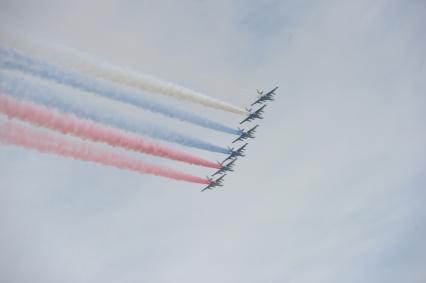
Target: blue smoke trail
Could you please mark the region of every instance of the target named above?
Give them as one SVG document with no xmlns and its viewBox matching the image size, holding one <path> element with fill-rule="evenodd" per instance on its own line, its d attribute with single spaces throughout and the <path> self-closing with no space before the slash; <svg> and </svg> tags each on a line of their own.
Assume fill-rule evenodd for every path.
<svg viewBox="0 0 426 283">
<path fill-rule="evenodd" d="M 176 143 L 192 147 L 219 153 L 229 154 L 230 150 L 225 148 L 213 145 L 197 139 L 191 138 L 168 129 L 144 122 L 118 113 L 113 113 L 100 108 L 94 103 L 89 103 L 86 101 L 81 102 L 74 99 L 69 95 L 50 90 L 47 88 L 23 81 L 12 76 L 1 70 L 0 71 L 0 90 L 12 96 L 24 99 L 29 100 L 35 103 L 45 105 L 46 107 L 55 108 L 61 111 L 75 114 L 77 116 L 94 121 L 99 123 L 106 124 L 154 138 Z"/>
<path fill-rule="evenodd" d="M 0 67 L 17 70 L 22 72 L 70 86 L 81 90 L 91 92 L 111 99 L 125 102 L 148 110 L 155 113 L 160 113 L 166 116 L 195 124 L 203 127 L 236 135 L 241 135 L 240 131 L 210 120 L 185 111 L 179 110 L 172 106 L 157 103 L 148 100 L 144 98 L 137 92 L 129 90 L 120 89 L 107 82 L 93 79 L 73 70 L 67 70 L 56 65 L 51 64 L 41 60 L 33 58 L 11 49 L 0 46 Z"/>
</svg>

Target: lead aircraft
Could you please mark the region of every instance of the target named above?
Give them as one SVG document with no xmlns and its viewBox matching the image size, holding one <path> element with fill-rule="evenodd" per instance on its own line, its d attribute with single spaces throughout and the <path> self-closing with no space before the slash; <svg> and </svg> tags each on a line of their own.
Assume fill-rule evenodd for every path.
<svg viewBox="0 0 426 283">
<path fill-rule="evenodd" d="M 250 105 L 253 106 L 256 104 L 263 104 L 267 101 L 272 101 L 274 100 L 273 96 L 275 95 L 275 91 L 279 88 L 277 87 L 275 87 L 275 88 L 265 94 L 263 94 L 263 91 L 261 91 L 257 90 L 257 92 L 260 96 L 255 102 Z"/>
</svg>

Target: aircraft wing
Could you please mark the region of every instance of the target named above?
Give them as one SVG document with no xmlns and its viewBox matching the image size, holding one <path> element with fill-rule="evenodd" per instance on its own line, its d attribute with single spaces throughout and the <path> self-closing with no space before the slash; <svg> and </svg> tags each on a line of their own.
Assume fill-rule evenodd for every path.
<svg viewBox="0 0 426 283">
<path fill-rule="evenodd" d="M 226 166 L 228 169 L 228 171 L 233 171 L 231 169 L 233 168 L 234 164 L 235 163 L 237 159 L 235 159 L 233 160 L 226 165 Z"/>
<path fill-rule="evenodd" d="M 238 141 L 242 141 L 243 140 L 242 136 L 240 136 L 233 141 L 231 142 L 234 143 Z"/>
<path fill-rule="evenodd" d="M 240 124 L 244 124 L 243 123 L 248 121 L 248 122 L 252 120 L 252 115 L 250 115 L 252 114 L 248 115 L 245 119 L 240 122 Z"/>
<path fill-rule="evenodd" d="M 274 92 L 279 88 L 277 87 L 276 87 L 270 91 L 266 94 L 264 95 L 267 96 L 273 96 L 271 95 L 276 94 Z"/>
<path fill-rule="evenodd" d="M 259 108 L 259 109 L 255 111 L 255 114 L 259 114 L 258 115 L 263 113 L 264 109 L 266 106 L 267 105 L 263 105 L 263 106 Z"/>
<path fill-rule="evenodd" d="M 251 106 L 253 106 L 258 103 L 261 103 L 263 101 L 264 97 L 262 95 L 261 97 L 251 104 Z"/>
<path fill-rule="evenodd" d="M 211 175 L 214 176 L 218 174 L 221 174 L 223 171 L 222 167 L 221 169 L 217 170 L 216 172 Z"/>
<path fill-rule="evenodd" d="M 250 134 L 248 135 L 253 134 L 256 132 L 257 128 L 259 125 L 257 125 L 255 126 L 249 130 L 248 130 L 247 134 Z"/>
<path fill-rule="evenodd" d="M 264 105 L 255 111 L 252 115 L 253 116 L 252 119 L 256 119 L 257 118 L 262 119 L 261 114 L 263 114 L 264 110 L 264 109 L 266 106 L 266 104 L 264 104 Z"/>
<path fill-rule="evenodd" d="M 245 143 L 245 144 L 236 150 L 236 151 L 239 155 L 244 156 L 242 154 L 245 150 L 245 148 L 248 144 L 249 143 Z"/>
<path fill-rule="evenodd" d="M 201 192 L 202 192 L 208 189 L 212 189 L 214 186 L 213 187 L 211 182 L 210 184 L 201 190 Z"/>
<path fill-rule="evenodd" d="M 231 153 L 227 158 L 222 161 L 223 162 L 224 162 L 234 157 Z"/>
<path fill-rule="evenodd" d="M 223 180 L 223 178 L 227 175 L 225 174 L 223 175 L 214 181 L 213 181 L 215 184 L 215 186 L 220 186 Z"/>
</svg>

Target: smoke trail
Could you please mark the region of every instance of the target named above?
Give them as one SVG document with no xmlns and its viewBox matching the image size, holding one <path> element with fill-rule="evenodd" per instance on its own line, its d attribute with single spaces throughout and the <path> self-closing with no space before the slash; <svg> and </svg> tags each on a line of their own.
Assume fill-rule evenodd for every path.
<svg viewBox="0 0 426 283">
<path fill-rule="evenodd" d="M 9 46 L 27 53 L 43 57 L 67 68 L 73 68 L 87 74 L 139 89 L 172 97 L 200 104 L 204 106 L 242 115 L 246 114 L 245 110 L 230 104 L 195 91 L 155 77 L 146 75 L 138 71 L 127 68 L 116 66 L 106 62 L 101 61 L 89 55 L 71 48 L 53 44 L 49 44 L 31 39 L 7 35 L 2 35 Z"/>
<path fill-rule="evenodd" d="M 0 67 L 16 70 L 50 80 L 86 91 L 95 93 L 108 98 L 121 101 L 146 109 L 155 113 L 159 113 L 169 117 L 192 123 L 207 128 L 232 134 L 239 135 L 240 131 L 202 117 L 184 111 L 178 110 L 173 106 L 156 103 L 143 98 L 139 93 L 129 90 L 119 89 L 109 83 L 90 78 L 77 72 L 71 70 L 67 70 L 55 65 L 53 65 L 41 60 L 32 58 L 23 54 L 10 49 L 0 47 Z"/>
<path fill-rule="evenodd" d="M 118 129 L 111 128 L 69 115 L 27 102 L 16 99 L 0 94 L 0 112 L 12 118 L 17 118 L 27 122 L 61 132 L 61 133 L 74 135 L 83 138 L 98 142 L 104 142 L 110 145 L 120 147 L 170 159 L 212 168 L 219 168 L 222 166 L 217 163 L 212 162 L 184 153 L 172 150 L 168 148 L 148 143 L 141 137 L 127 133 Z"/>
<path fill-rule="evenodd" d="M 206 142 L 180 134 L 169 129 L 148 123 L 122 113 L 115 113 L 104 108 L 100 108 L 97 103 L 90 103 L 87 101 L 79 101 L 66 94 L 57 92 L 53 92 L 47 88 L 16 79 L 0 70 L 0 90 L 13 96 L 26 99 L 38 104 L 42 104 L 50 108 L 55 108 L 63 112 L 72 113 L 82 118 L 91 120 L 100 123 L 114 126 L 121 129 L 134 132 L 154 138 L 214 152 L 229 154 L 230 150 L 222 147 L 216 146 Z"/>
<path fill-rule="evenodd" d="M 41 152 L 48 153 L 52 153 L 61 156 L 69 157 L 80 160 L 93 162 L 116 167 L 122 169 L 132 170 L 141 173 L 145 173 L 188 182 L 204 184 L 208 184 L 209 180 L 170 169 L 149 164 L 122 154 L 98 148 L 85 143 L 71 141 L 59 136 L 57 136 L 38 130 L 28 128 L 13 122 L 0 123 L 0 141 L 4 143 L 13 144 L 29 148 L 35 149 Z"/>
</svg>

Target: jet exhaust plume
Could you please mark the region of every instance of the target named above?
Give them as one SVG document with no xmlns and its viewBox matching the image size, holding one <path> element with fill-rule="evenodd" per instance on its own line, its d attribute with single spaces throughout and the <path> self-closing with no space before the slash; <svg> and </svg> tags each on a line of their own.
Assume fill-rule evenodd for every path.
<svg viewBox="0 0 426 283">
<path fill-rule="evenodd" d="M 173 97 L 177 99 L 184 100 L 199 104 L 203 106 L 241 115 L 245 115 L 247 112 L 243 109 L 193 90 L 155 77 L 146 75 L 138 71 L 131 69 L 117 66 L 100 60 L 83 52 L 67 47 L 55 44 L 50 44 L 43 41 L 21 37 L 14 35 L 4 34 L 2 37 L 9 47 L 19 50 L 23 52 L 39 56 L 68 68 L 72 68 L 89 75 L 108 80 L 124 85 L 150 92 Z"/>
<path fill-rule="evenodd" d="M 169 129 L 145 122 L 130 116 L 124 113 L 117 113 L 98 105 L 98 103 L 92 103 L 75 99 L 69 95 L 55 91 L 49 90 L 49 88 L 27 82 L 24 80 L 16 78 L 5 72 L 0 70 L 0 90 L 12 96 L 29 100 L 37 104 L 41 104 L 49 108 L 54 108 L 60 111 L 68 113 L 72 113 L 81 118 L 88 119 L 94 122 L 109 125 L 132 132 L 158 139 L 200 149 L 226 154 L 230 153 L 229 149 L 211 144 L 198 139 L 181 134 Z"/>
<path fill-rule="evenodd" d="M 174 106 L 157 103 L 149 100 L 141 96 L 139 92 L 123 89 L 105 81 L 94 79 L 73 70 L 68 70 L 39 59 L 36 59 L 11 49 L 0 46 L 0 66 L 12 70 L 18 70 L 24 73 L 45 79 L 51 80 L 61 84 L 67 85 L 81 90 L 94 93 L 107 98 L 124 102 L 147 110 L 152 112 L 161 114 L 165 116 L 187 122 L 203 127 L 236 135 L 240 134 L 238 130 L 219 123 L 188 112 L 177 109 Z"/>
<path fill-rule="evenodd" d="M 41 152 L 54 154 L 59 156 L 70 157 L 74 159 L 92 162 L 129 170 L 141 173 L 151 174 L 172 179 L 194 183 L 209 184 L 209 180 L 170 169 L 149 164 L 128 156 L 111 151 L 98 148 L 83 142 L 74 142 L 62 137 L 53 135 L 42 131 L 22 126 L 14 122 L 5 122 L 0 124 L 0 142 L 8 144 L 12 144 L 28 148 L 37 150 Z"/>
<path fill-rule="evenodd" d="M 130 134 L 115 128 L 105 126 L 64 113 L 31 103 L 14 98 L 0 93 L 0 112 L 11 118 L 16 118 L 33 124 L 39 126 L 51 129 L 65 134 L 69 134 L 97 142 L 103 142 L 110 145 L 145 153 L 187 163 L 213 168 L 221 168 L 219 164 L 188 154 L 177 151 L 161 146 L 149 143 L 139 136 Z"/>
</svg>

